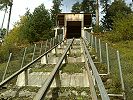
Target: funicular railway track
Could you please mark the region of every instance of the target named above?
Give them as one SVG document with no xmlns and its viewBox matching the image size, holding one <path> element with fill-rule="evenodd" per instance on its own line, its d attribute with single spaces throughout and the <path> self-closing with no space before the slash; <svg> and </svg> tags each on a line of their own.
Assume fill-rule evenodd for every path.
<svg viewBox="0 0 133 100">
<path fill-rule="evenodd" d="M 25 97 L 24 100 L 51 100 L 49 99 L 56 100 L 102 100 L 110 100 L 109 96 L 108 95 L 103 82 L 96 68 L 95 63 L 92 58 L 88 50 L 87 42 L 83 39 L 78 39 L 78 43 L 76 45 L 76 42 L 77 40 L 73 38 L 73 39 L 66 40 L 62 42 L 59 43 L 34 60 L 6 79 L 0 83 L 0 87 L 2 87 L 9 83 L 11 80 L 15 78 L 19 75 L 24 72 L 26 73 L 30 67 L 34 67 L 35 63 L 39 61 L 44 57 L 49 54 L 54 49 L 62 45 L 64 48 L 60 51 L 62 51 L 62 55 L 61 55 L 57 58 L 60 59 L 56 62 L 57 63 L 52 65 L 53 66 L 48 73 L 50 73 L 47 75 L 46 74 L 41 77 L 43 77 L 47 76 L 48 77 L 46 79 L 42 78 L 41 86 L 37 87 L 36 86 L 32 86 L 36 88 L 36 91 L 33 95 L 32 97 Z M 63 66 L 67 66 L 70 62 L 74 62 L 73 63 L 71 67 L 69 67 L 70 69 L 64 71 Z M 29 86 L 30 86 L 29 82 L 27 81 L 25 83 L 22 87 Z M 24 97 L 19 97 L 21 96 L 17 97 L 13 97 L 14 99 L 15 100 L 20 100 Z M 76 68 L 71 70 L 74 66 L 75 65 L 81 68 L 80 69 Z M 36 83 L 40 81 L 39 79 L 38 81 L 34 78 L 32 78 L 31 82 L 32 84 L 33 80 L 36 80 Z M 78 66 L 76 61 L 83 62 L 82 65 L 80 62 Z M 75 52 L 74 48 L 76 48 L 81 52 L 77 52 L 76 54 L 77 49 Z M 40 70 L 40 73 L 46 73 L 48 72 L 43 71 L 41 72 Z M 28 80 L 30 80 L 30 76 L 28 76 Z M 74 81 L 74 78 L 76 81 L 74 82 L 69 82 L 72 81 Z M 77 59 L 75 58 L 80 57 L 82 58 Z M 31 73 L 33 72 L 32 68 L 29 70 L 32 70 Z M 55 86 L 54 87 L 51 85 L 55 84 Z M 47 63 L 46 65 L 51 65 Z M 69 76 L 70 72 L 72 72 L 71 75 L 70 74 Z M 38 74 L 36 76 L 40 77 Z M 71 57 L 69 56 L 73 56 L 73 58 Z M 74 77 L 74 75 L 78 75 L 76 76 Z M 26 77 L 25 75 L 25 81 L 26 79 Z M 59 51 L 58 48 L 57 51 Z M 42 67 L 41 71 L 43 69 Z M 78 85 L 75 84 L 79 83 L 78 84 Z M 56 56 L 58 55 L 57 53 Z M 83 61 L 81 60 L 84 59 Z M 67 79 L 70 79 L 70 81 L 69 80 Z M 18 94 L 20 93 L 15 93 Z M 74 61 L 75 59 L 75 63 Z M 76 71 L 77 69 L 77 73 Z M 64 80 L 63 78 L 64 76 Z M 49 95 L 50 93 L 50 97 Z"/>
</svg>

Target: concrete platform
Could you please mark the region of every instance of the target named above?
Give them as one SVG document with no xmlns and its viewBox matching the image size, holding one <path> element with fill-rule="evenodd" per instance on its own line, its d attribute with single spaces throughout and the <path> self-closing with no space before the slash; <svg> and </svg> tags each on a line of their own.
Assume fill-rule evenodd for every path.
<svg viewBox="0 0 133 100">
<path fill-rule="evenodd" d="M 61 87 L 78 87 L 76 86 L 81 87 L 89 87 L 89 83 L 88 78 L 86 74 L 88 73 L 85 72 L 83 73 L 75 73 L 73 74 L 63 73 L 60 75 L 61 83 Z M 29 76 L 28 81 L 29 79 L 28 84 L 28 86 L 34 86 L 41 87 L 45 82 L 50 74 L 50 72 L 44 72 L 46 73 L 42 72 L 32 72 L 34 73 L 30 73 Z M 56 87 L 56 83 L 55 80 L 54 80 L 51 86 L 52 87 Z"/>
</svg>

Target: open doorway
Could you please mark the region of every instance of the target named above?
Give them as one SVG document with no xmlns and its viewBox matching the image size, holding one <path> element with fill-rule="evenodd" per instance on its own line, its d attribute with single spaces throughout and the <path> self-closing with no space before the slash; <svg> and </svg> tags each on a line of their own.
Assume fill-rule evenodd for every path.
<svg viewBox="0 0 133 100">
<path fill-rule="evenodd" d="M 66 37 L 67 39 L 75 37 L 73 38 L 80 38 L 81 36 L 81 21 L 67 21 L 67 26 Z"/>
</svg>

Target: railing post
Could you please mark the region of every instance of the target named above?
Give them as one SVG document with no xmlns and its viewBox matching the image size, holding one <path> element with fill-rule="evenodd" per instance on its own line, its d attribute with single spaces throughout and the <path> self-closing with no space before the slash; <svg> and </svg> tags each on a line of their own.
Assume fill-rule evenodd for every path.
<svg viewBox="0 0 133 100">
<path fill-rule="evenodd" d="M 48 59 L 47 54 L 43 56 L 41 60 L 41 64 L 48 64 Z"/>
<path fill-rule="evenodd" d="M 25 84 L 23 85 L 27 86 L 28 84 L 28 69 L 24 71 L 25 79 Z"/>
<path fill-rule="evenodd" d="M 41 41 L 40 53 L 41 56 L 42 53 L 42 43 Z"/>
<path fill-rule="evenodd" d="M 2 82 L 5 78 L 7 71 L 7 69 L 9 65 L 11 59 L 12 53 L 10 53 L 6 67 L 2 80 Z"/>
<path fill-rule="evenodd" d="M 124 100 L 126 100 L 125 93 L 124 94 L 125 89 L 124 84 L 122 73 L 122 71 L 120 59 L 119 51 L 117 51 L 117 57 L 119 69 L 120 78 L 121 82 L 121 85 L 122 87 Z"/>
<path fill-rule="evenodd" d="M 56 54 L 56 49 L 55 47 L 52 51 L 53 54 Z M 55 43 L 54 42 L 55 39 L 53 37 L 53 47 Z"/>
<path fill-rule="evenodd" d="M 48 64 L 48 57 L 46 53 L 41 59 L 41 64 Z M 48 39 L 46 42 L 45 53 L 47 50 Z"/>
<path fill-rule="evenodd" d="M 50 49 L 52 46 L 52 37 L 50 40 Z"/>
<path fill-rule="evenodd" d="M 91 45 L 93 48 L 93 41 L 94 43 L 93 39 L 93 35 L 91 33 Z"/>
<path fill-rule="evenodd" d="M 21 73 L 18 75 L 16 85 L 21 87 L 22 86 L 27 86 L 28 84 L 28 72 L 29 72 L 27 68 L 26 70 Z"/>
<path fill-rule="evenodd" d="M 59 38 L 60 38 L 58 34 L 57 39 L 59 44 L 60 40 Z"/>
<path fill-rule="evenodd" d="M 107 74 L 109 75 L 110 74 L 110 70 L 109 57 L 108 48 L 108 44 L 106 42 L 106 53 L 107 63 L 107 67 L 108 71 Z"/>
<path fill-rule="evenodd" d="M 80 41 L 81 53 L 83 53 L 83 48 L 82 43 L 82 39 L 80 39 Z"/>
<path fill-rule="evenodd" d="M 32 59 L 33 62 L 34 59 L 36 47 L 36 45 L 35 43 L 34 47 Z"/>
<path fill-rule="evenodd" d="M 68 54 L 70 55 L 71 53 L 71 47 L 70 47 L 67 53 Z"/>
<path fill-rule="evenodd" d="M 100 63 L 102 63 L 102 57 L 101 44 L 101 40 L 99 38 L 99 53 L 100 59 Z"/>
<path fill-rule="evenodd" d="M 97 54 L 97 37 L 95 37 L 95 50 Z"/>
<path fill-rule="evenodd" d="M 23 66 L 24 62 L 27 49 L 27 46 L 24 51 L 23 58 L 22 57 L 21 69 Z"/>
<path fill-rule="evenodd" d="M 88 40 L 90 44 L 90 33 L 88 31 Z"/>
<path fill-rule="evenodd" d="M 61 82 L 60 75 L 60 71 L 57 71 L 56 75 L 55 75 L 56 87 L 61 87 Z"/>
<path fill-rule="evenodd" d="M 67 59 L 67 53 L 64 58 L 62 63 L 64 64 L 68 62 Z"/>
<path fill-rule="evenodd" d="M 52 51 L 52 53 L 56 55 L 57 51 L 55 47 Z"/>
<path fill-rule="evenodd" d="M 48 51 L 47 50 L 48 44 L 48 38 L 46 41 L 45 47 L 45 51 L 44 52 Z"/>
<path fill-rule="evenodd" d="M 55 44 L 55 37 L 53 37 L 53 47 Z"/>
</svg>

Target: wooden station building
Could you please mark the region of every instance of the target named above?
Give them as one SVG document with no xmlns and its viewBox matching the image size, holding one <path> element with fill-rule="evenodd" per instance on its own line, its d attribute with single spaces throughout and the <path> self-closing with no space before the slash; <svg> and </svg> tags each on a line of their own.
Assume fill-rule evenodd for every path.
<svg viewBox="0 0 133 100">
<path fill-rule="evenodd" d="M 58 13 L 57 20 L 57 25 L 56 32 L 58 28 L 59 29 L 63 29 L 63 39 L 65 38 L 69 39 L 70 38 L 74 38 L 72 37 L 77 38 L 79 38 L 84 36 L 84 29 L 86 29 L 90 27 L 91 27 L 92 19 L 92 15 L 87 13 L 60 13 L 59 15 Z M 56 34 L 54 35 L 57 35 L 57 31 Z"/>
</svg>

